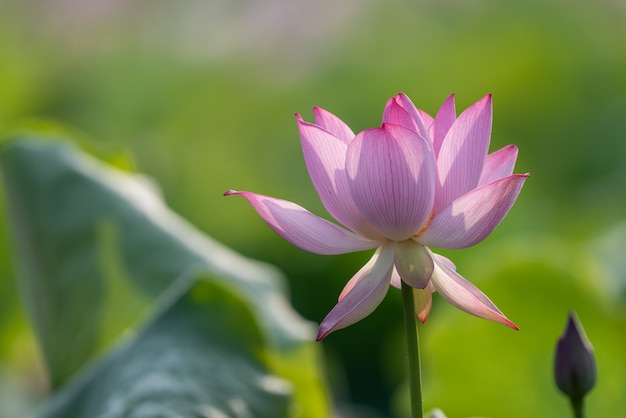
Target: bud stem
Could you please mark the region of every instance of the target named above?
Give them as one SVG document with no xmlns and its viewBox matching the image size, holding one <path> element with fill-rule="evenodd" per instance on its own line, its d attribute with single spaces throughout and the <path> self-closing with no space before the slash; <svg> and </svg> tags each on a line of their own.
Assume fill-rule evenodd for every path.
<svg viewBox="0 0 626 418">
<path fill-rule="evenodd" d="M 421 377 L 419 343 L 418 332 L 413 293 L 413 288 L 401 281 L 401 288 L 404 312 L 405 332 L 407 342 L 409 377 L 409 387 L 411 407 L 411 418 L 423 418 L 423 406 L 421 388 Z"/>
<path fill-rule="evenodd" d="M 584 410 L 584 397 L 580 397 L 582 398 L 571 399 L 571 403 L 574 415 L 574 418 L 583 418 L 585 417 Z"/>
</svg>

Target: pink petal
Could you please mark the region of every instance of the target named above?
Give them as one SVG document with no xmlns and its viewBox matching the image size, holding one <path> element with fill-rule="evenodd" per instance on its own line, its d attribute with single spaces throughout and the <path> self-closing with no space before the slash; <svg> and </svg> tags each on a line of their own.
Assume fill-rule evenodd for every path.
<svg viewBox="0 0 626 418">
<path fill-rule="evenodd" d="M 304 250 L 322 255 L 340 254 L 369 249 L 376 247 L 377 243 L 361 237 L 313 214 L 300 206 L 287 201 L 249 192 L 228 190 L 225 195 L 237 194 L 245 197 L 261 217 L 276 233 L 292 244 Z"/>
<path fill-rule="evenodd" d="M 491 233 L 509 211 L 516 199 L 526 179 L 529 174 L 516 174 L 496 181 L 475 189 L 455 200 L 449 205 L 436 214 L 423 235 L 416 240 L 427 246 L 453 249 L 470 247 L 481 241 Z"/>
<path fill-rule="evenodd" d="M 348 145 L 355 136 L 352 130 L 340 119 L 333 114 L 319 107 L 314 107 L 313 111 L 316 124 L 333 135 L 335 136 Z"/>
<path fill-rule="evenodd" d="M 360 235 L 373 239 L 379 239 L 383 237 L 369 225 L 352 200 L 345 171 L 345 162 L 347 147 L 346 143 L 327 131 L 318 126 L 305 122 L 297 115 L 299 129 L 304 158 L 310 177 L 319 196 L 328 212 L 339 222 Z M 328 113 L 324 115 L 325 121 L 330 120 Z"/>
<path fill-rule="evenodd" d="M 344 287 L 338 298 L 338 301 L 341 301 L 353 288 L 357 283 L 361 280 L 363 272 L 367 272 L 373 266 L 380 256 L 381 251 L 383 246 L 385 246 L 385 251 L 392 251 L 392 248 L 395 249 L 396 243 L 395 241 L 391 241 L 386 243 L 379 247 L 375 253 L 361 270 L 354 275 L 348 282 Z M 395 272 L 393 268 L 392 277 Z"/>
<path fill-rule="evenodd" d="M 434 164 L 430 143 L 413 131 L 396 125 L 383 124 L 381 128 L 370 129 L 359 133 L 349 146 L 346 161 L 346 168 L 350 190 L 355 203 L 369 224 L 389 239 L 400 241 L 407 239 L 420 230 L 430 215 L 434 198 L 434 185 L 435 181 Z"/>
<path fill-rule="evenodd" d="M 492 116 L 492 104 L 490 94 L 464 111 L 449 129 L 443 141 L 437 158 L 438 186 L 435 204 L 435 210 L 437 211 L 446 206 L 455 199 L 475 188 L 481 175 L 490 140 Z M 447 110 L 444 114 L 449 114 L 451 110 Z"/>
<path fill-rule="evenodd" d="M 432 127 L 432 133 L 431 135 L 433 143 L 433 150 L 436 157 L 438 156 L 445 137 L 456 119 L 456 114 L 454 98 L 454 94 L 451 94 L 442 104 L 434 120 Z"/>
<path fill-rule="evenodd" d="M 462 310 L 473 315 L 489 320 L 503 324 L 516 330 L 520 329 L 514 323 L 504 316 L 500 310 L 480 290 L 449 267 L 449 265 L 445 258 L 437 254 L 433 254 L 435 265 L 435 272 L 432 280 L 435 287 L 442 296 L 444 298 L 453 305 Z"/>
<path fill-rule="evenodd" d="M 518 148 L 514 145 L 509 145 L 488 155 L 486 158 L 483 170 L 478 185 L 480 186 L 508 176 L 512 175 L 518 153 Z"/>
<path fill-rule="evenodd" d="M 434 118 L 424 111 L 417 108 L 417 112 L 423 121 L 426 128 L 428 134 L 426 138 L 430 138 L 430 139 L 432 143 Z"/>
<path fill-rule="evenodd" d="M 393 258 L 395 243 L 391 243 L 381 246 L 367 264 L 351 279 L 341 295 L 339 301 L 322 322 L 318 332 L 317 341 L 321 340 L 333 331 L 349 326 L 368 316 L 383 300 L 388 290 L 390 278 L 393 268 Z"/>
<path fill-rule="evenodd" d="M 432 259 L 425 247 L 411 239 L 397 242 L 394 260 L 396 270 L 404 282 L 413 288 L 422 289 L 428 286 L 434 268 Z"/>
<path fill-rule="evenodd" d="M 388 101 L 385 107 L 383 115 L 383 123 L 395 124 L 414 131 L 416 132 L 426 139 L 428 139 L 429 135 L 427 127 L 419 112 L 409 98 L 402 92 Z"/>
</svg>

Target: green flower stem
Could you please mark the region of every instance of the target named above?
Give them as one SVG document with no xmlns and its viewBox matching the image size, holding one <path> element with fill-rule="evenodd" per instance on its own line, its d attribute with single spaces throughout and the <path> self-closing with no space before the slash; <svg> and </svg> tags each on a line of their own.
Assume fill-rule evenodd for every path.
<svg viewBox="0 0 626 418">
<path fill-rule="evenodd" d="M 407 342 L 409 374 L 409 384 L 411 408 L 411 418 L 423 418 L 423 411 L 421 387 L 421 376 L 420 363 L 419 342 L 417 328 L 417 321 L 414 302 L 413 289 L 402 281 L 401 288 L 404 312 L 405 332 Z"/>
<path fill-rule="evenodd" d="M 571 399 L 571 403 L 574 415 L 574 418 L 583 418 L 585 417 L 584 410 L 584 398 L 580 397 L 582 398 L 575 399 Z"/>
</svg>

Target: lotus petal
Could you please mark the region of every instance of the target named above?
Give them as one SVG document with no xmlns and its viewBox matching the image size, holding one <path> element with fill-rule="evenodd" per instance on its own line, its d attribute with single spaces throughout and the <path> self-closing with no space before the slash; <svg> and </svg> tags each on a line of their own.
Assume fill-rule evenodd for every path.
<svg viewBox="0 0 626 418">
<path fill-rule="evenodd" d="M 356 206 L 352 199 L 348 185 L 345 169 L 345 159 L 348 146 L 341 140 L 329 132 L 316 125 L 305 122 L 297 115 L 303 153 L 305 161 L 310 177 L 319 196 L 328 212 L 339 222 L 353 231 L 367 238 L 376 239 L 383 237 L 369 225 Z M 326 121 L 330 118 L 325 114 Z"/>
<path fill-rule="evenodd" d="M 479 317 L 506 325 L 516 330 L 520 329 L 514 323 L 504 316 L 500 310 L 495 306 L 491 300 L 472 284 L 449 267 L 449 263 L 442 260 L 446 258 L 436 254 L 432 254 L 435 264 L 435 270 L 432 280 L 434 286 L 442 297 L 458 308 L 466 312 Z"/>
<path fill-rule="evenodd" d="M 372 258 L 348 283 L 349 289 L 343 291 L 339 301 L 322 322 L 318 332 L 317 341 L 321 340 L 333 331 L 352 325 L 370 314 L 383 300 L 388 290 L 390 278 L 393 268 L 393 259 L 395 243 L 380 246 Z"/>
<path fill-rule="evenodd" d="M 322 255 L 340 254 L 370 249 L 376 247 L 378 243 L 368 240 L 313 214 L 295 203 L 249 192 L 229 190 L 224 195 L 231 195 L 235 194 L 243 196 L 247 200 L 266 223 L 279 235 L 294 245 L 304 250 Z"/>
<path fill-rule="evenodd" d="M 419 242 L 427 246 L 453 249 L 470 247 L 481 241 L 491 233 L 509 211 L 516 199 L 528 175 L 521 175 L 517 174 L 493 182 L 473 190 L 457 199 L 434 216 L 425 232 L 418 238 Z"/>
<path fill-rule="evenodd" d="M 491 96 L 490 94 L 464 111 L 449 129 L 442 143 L 437 158 L 438 186 L 435 204 L 435 212 L 449 204 L 455 199 L 463 195 L 476 187 L 482 173 L 484 162 L 488 149 L 490 140 L 492 116 Z"/>
<path fill-rule="evenodd" d="M 483 171 L 479 180 L 478 186 L 481 186 L 508 176 L 512 175 L 518 153 L 518 148 L 514 145 L 509 145 L 488 155 L 485 160 Z"/>
<path fill-rule="evenodd" d="M 430 143 L 416 133 L 397 125 L 384 124 L 381 128 L 370 129 L 359 133 L 349 146 L 346 161 L 348 181 L 353 200 L 369 224 L 389 239 L 399 241 L 407 239 L 420 230 L 430 215 L 434 197 L 434 161 Z"/>
</svg>

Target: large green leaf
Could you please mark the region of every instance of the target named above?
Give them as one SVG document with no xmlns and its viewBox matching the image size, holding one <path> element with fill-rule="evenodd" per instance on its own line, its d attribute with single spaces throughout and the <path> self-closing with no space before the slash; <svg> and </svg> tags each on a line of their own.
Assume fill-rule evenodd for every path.
<svg viewBox="0 0 626 418">
<path fill-rule="evenodd" d="M 178 277 L 202 275 L 229 287 L 249 306 L 258 322 L 268 348 L 266 358 L 271 370 L 294 384 L 295 393 L 294 414 L 316 417 L 327 415 L 327 403 L 316 367 L 318 352 L 312 344 L 313 329 L 292 310 L 284 296 L 283 280 L 274 268 L 244 258 L 200 233 L 164 205 L 153 185 L 144 177 L 119 171 L 78 151 L 67 143 L 59 141 L 40 141 L 32 137 L 19 137 L 4 145 L 0 157 L 20 275 L 20 283 L 28 311 L 39 339 L 53 386 L 58 388 L 154 312 L 161 295 Z M 243 331 L 233 327 L 233 334 Z"/>
<path fill-rule="evenodd" d="M 47 418 L 81 417 L 98 418 L 123 416 L 128 417 L 288 417 L 290 385 L 267 372 L 263 355 L 265 351 L 264 343 L 251 312 L 244 302 L 231 291 L 211 281 L 198 281 L 180 297 L 180 285 L 172 290 L 174 303 L 126 345 L 61 391 L 41 416 Z"/>
</svg>

